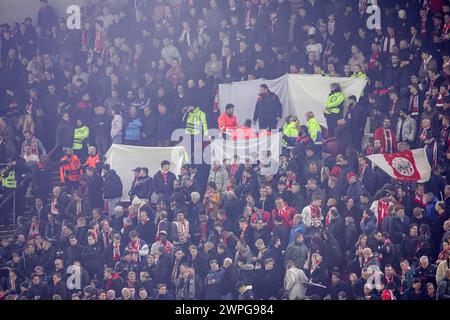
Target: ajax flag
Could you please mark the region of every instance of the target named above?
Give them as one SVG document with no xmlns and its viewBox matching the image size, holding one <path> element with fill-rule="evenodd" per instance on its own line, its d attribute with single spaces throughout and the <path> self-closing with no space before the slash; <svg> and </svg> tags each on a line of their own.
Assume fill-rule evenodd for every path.
<svg viewBox="0 0 450 320">
<path fill-rule="evenodd" d="M 430 178 L 431 172 L 431 168 L 426 155 L 425 149 L 410 150 L 391 154 L 378 154 L 366 157 L 374 164 L 380 168 L 390 176 L 400 182 L 415 182 L 422 183 L 427 182 Z"/>
</svg>

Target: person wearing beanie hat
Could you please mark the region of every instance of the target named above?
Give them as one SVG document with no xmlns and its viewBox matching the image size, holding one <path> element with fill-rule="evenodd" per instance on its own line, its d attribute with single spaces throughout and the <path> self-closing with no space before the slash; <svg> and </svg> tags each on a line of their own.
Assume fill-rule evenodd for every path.
<svg viewBox="0 0 450 320">
<path fill-rule="evenodd" d="M 353 172 L 349 172 L 346 176 L 346 179 L 348 183 L 348 185 L 344 198 L 344 200 L 351 198 L 356 199 L 354 200 L 359 201 L 359 198 L 362 192 L 362 188 L 360 180 L 358 178 L 357 174 Z"/>
</svg>

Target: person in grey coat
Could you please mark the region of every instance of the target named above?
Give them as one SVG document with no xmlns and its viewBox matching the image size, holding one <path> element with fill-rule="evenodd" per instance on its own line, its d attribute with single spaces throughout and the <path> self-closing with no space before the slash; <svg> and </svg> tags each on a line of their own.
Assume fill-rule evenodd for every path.
<svg viewBox="0 0 450 320">
<path fill-rule="evenodd" d="M 396 141 L 401 142 L 407 142 L 411 147 L 414 142 L 416 138 L 417 128 L 417 124 L 415 119 L 410 116 L 409 111 L 402 109 L 404 110 L 400 110 L 400 116 L 397 123 L 396 134 Z"/>
<path fill-rule="evenodd" d="M 284 283 L 284 287 L 287 296 L 289 300 L 304 300 L 306 293 L 306 284 L 308 280 L 303 270 L 292 260 L 288 260 L 288 269 L 285 276 Z"/>
<path fill-rule="evenodd" d="M 302 269 L 307 259 L 308 253 L 308 249 L 304 242 L 303 234 L 299 233 L 297 235 L 296 233 L 295 241 L 289 245 L 288 246 L 285 253 L 285 265 L 287 265 L 289 260 L 290 260 L 294 261 L 296 266 Z"/>
</svg>

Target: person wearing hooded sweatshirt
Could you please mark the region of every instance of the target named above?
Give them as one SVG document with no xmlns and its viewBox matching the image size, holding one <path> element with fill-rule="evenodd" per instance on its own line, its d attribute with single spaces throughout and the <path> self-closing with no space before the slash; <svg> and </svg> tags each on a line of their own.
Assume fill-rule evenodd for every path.
<svg viewBox="0 0 450 320">
<path fill-rule="evenodd" d="M 295 241 L 289 245 L 288 246 L 285 253 L 285 265 L 287 265 L 289 260 L 290 260 L 294 261 L 296 266 L 303 267 L 306 261 L 307 261 L 308 253 L 308 249 L 304 242 L 303 234 L 299 233 L 295 235 Z"/>
</svg>

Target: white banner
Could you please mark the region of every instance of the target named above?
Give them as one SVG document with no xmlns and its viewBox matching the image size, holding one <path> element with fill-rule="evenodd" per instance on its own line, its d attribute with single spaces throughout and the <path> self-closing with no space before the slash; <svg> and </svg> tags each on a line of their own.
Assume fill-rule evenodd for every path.
<svg viewBox="0 0 450 320">
<path fill-rule="evenodd" d="M 262 165 L 262 170 L 261 174 L 275 174 L 278 172 L 279 160 L 281 152 L 281 143 L 282 135 L 279 133 L 252 139 L 240 139 L 235 141 L 231 140 L 216 139 L 211 144 L 211 165 L 215 162 L 222 164 L 226 161 L 228 163 L 233 163 L 236 159 L 240 164 L 244 164 L 248 159 L 252 165 L 260 161 Z"/>
<path fill-rule="evenodd" d="M 326 128 L 326 122 L 323 113 L 324 109 L 324 105 L 330 92 L 330 85 L 333 83 L 339 83 L 343 92 L 347 97 L 354 95 L 359 99 L 367 83 L 367 80 L 356 78 L 343 78 L 325 77 L 318 75 L 309 75 L 287 74 L 275 80 L 265 80 L 261 79 L 249 81 L 237 82 L 219 85 L 220 110 L 224 112 L 226 104 L 231 103 L 235 105 L 235 114 L 240 125 L 247 119 L 253 119 L 253 115 L 259 93 L 259 86 L 264 83 L 267 84 L 270 90 L 278 95 L 283 106 L 283 119 L 290 115 L 296 115 L 303 125 L 306 122 L 305 115 L 307 111 L 313 111 L 320 124 Z M 280 121 L 279 126 L 285 121 Z"/>
<path fill-rule="evenodd" d="M 105 156 L 107 160 L 106 163 L 110 164 L 111 168 L 117 172 L 122 181 L 123 189 L 122 201 L 128 201 L 129 199 L 128 193 L 131 188 L 134 177 L 132 170 L 138 167 L 147 167 L 149 170 L 149 176 L 153 177 L 160 169 L 160 165 L 163 160 L 167 160 L 171 162 L 171 171 L 178 175 L 180 174 L 183 163 L 187 156 L 186 152 L 184 147 L 155 148 L 145 147 L 141 147 L 113 144 Z"/>
</svg>

